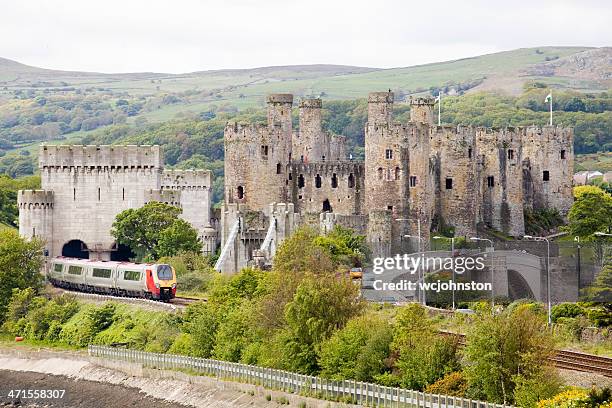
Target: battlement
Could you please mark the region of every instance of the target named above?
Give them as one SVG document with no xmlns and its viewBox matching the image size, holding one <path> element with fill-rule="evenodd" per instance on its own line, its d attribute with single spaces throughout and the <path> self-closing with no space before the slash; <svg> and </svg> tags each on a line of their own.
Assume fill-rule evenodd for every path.
<svg viewBox="0 0 612 408">
<path fill-rule="evenodd" d="M 190 189 L 207 188 L 212 186 L 212 172 L 209 170 L 164 170 L 162 174 L 162 185 L 163 189 Z"/>
<path fill-rule="evenodd" d="M 306 99 L 301 99 L 299 106 L 300 109 L 304 108 L 309 109 L 307 108 L 314 109 L 321 109 L 322 107 L 322 100 L 319 98 L 304 98 Z"/>
<path fill-rule="evenodd" d="M 434 105 L 436 100 L 432 97 L 426 96 L 424 97 L 410 97 L 409 102 L 411 106 L 415 105 L 416 106 L 430 105 Z"/>
<path fill-rule="evenodd" d="M 269 94 L 267 97 L 267 103 L 270 104 L 292 104 L 293 102 L 293 95 L 291 94 L 286 94 L 281 93 L 277 94 Z"/>
<path fill-rule="evenodd" d="M 175 190 L 157 189 L 150 189 L 145 191 L 145 202 L 157 201 L 177 207 L 181 207 L 181 195 L 180 191 Z"/>
<path fill-rule="evenodd" d="M 298 163 L 292 163 L 292 171 L 296 173 L 307 174 L 315 174 L 326 175 L 336 173 L 340 175 L 345 174 L 353 173 L 354 175 L 361 174 L 365 171 L 365 164 L 361 161 L 340 161 L 328 162 L 318 161 L 320 162 Z"/>
<path fill-rule="evenodd" d="M 148 145 L 137 146 L 135 145 L 119 146 L 101 145 L 89 145 L 85 146 L 81 145 L 41 145 L 39 152 L 39 169 L 52 168 L 94 168 L 101 167 L 116 168 L 143 169 L 150 168 L 157 169 L 163 167 L 163 156 L 159 145 L 152 146 Z"/>
<path fill-rule="evenodd" d="M 52 191 L 42 190 L 19 190 L 18 193 L 18 205 L 20 209 L 43 208 L 53 208 L 54 200 L 54 196 Z"/>
<path fill-rule="evenodd" d="M 392 104 L 394 100 L 394 93 L 392 92 L 372 92 L 368 94 L 368 103 L 377 103 Z"/>
</svg>

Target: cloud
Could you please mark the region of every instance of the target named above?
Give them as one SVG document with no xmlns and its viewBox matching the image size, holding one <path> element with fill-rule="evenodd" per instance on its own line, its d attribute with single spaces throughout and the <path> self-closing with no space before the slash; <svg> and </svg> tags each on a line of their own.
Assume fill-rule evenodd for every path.
<svg viewBox="0 0 612 408">
<path fill-rule="evenodd" d="M 165 1 L 123 0 L 88 1 L 70 0 L 29 0 L 3 5 L 0 28 L 0 56 L 47 68 L 112 72 L 150 71 L 179 73 L 198 70 L 296 64 L 329 63 L 378 67 L 406 66 L 458 58 L 523 47 L 551 45 L 607 46 L 611 44 L 612 32 L 607 20 L 612 8 L 607 1 L 524 1 L 503 2 L 474 0 L 467 2 L 444 0 L 421 2 L 393 0 L 312 0 L 306 1 L 276 0 L 257 1 L 249 0 L 208 1 L 186 0 Z"/>
</svg>

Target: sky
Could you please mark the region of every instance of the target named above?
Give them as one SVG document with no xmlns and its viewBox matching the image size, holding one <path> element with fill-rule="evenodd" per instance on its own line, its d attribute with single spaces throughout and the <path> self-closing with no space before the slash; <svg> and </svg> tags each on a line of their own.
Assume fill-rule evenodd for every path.
<svg viewBox="0 0 612 408">
<path fill-rule="evenodd" d="M 152 72 L 179 73 L 215 69 L 305 64 L 337 64 L 384 68 L 401 67 L 448 60 L 525 47 L 547 46 L 612 46 L 612 2 L 608 0 L 555 1 L 543 0 L 437 0 L 429 1 L 399 0 L 216 0 L 0 0 L 0 56 L 42 68 L 104 72 Z"/>
</svg>

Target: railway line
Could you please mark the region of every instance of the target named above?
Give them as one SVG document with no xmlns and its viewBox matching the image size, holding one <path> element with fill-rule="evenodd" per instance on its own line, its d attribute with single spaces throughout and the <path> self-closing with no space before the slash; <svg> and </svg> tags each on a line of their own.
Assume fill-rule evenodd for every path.
<svg viewBox="0 0 612 408">
<path fill-rule="evenodd" d="M 568 350 L 555 350 L 554 355 L 550 357 L 550 361 L 558 368 L 562 369 L 599 374 L 607 377 L 612 378 L 612 358 L 585 353 Z M 447 336 L 457 336 L 460 346 L 465 346 L 465 335 L 447 331 L 440 331 L 440 334 Z"/>
</svg>

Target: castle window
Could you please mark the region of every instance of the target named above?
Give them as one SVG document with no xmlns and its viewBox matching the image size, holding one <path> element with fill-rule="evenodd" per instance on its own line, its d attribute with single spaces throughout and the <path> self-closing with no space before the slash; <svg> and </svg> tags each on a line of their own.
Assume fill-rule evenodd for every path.
<svg viewBox="0 0 612 408">
<path fill-rule="evenodd" d="M 276 169 L 276 173 L 279 174 L 281 174 L 281 169 L 282 171 L 281 164 L 282 163 L 277 163 Z"/>
<path fill-rule="evenodd" d="M 77 200 L 76 199 L 76 190 L 77 189 L 73 188 L 73 201 Z"/>
<path fill-rule="evenodd" d="M 383 170 L 380 166 L 377 171 L 378 173 L 378 179 L 381 180 L 383 179 Z"/>
<path fill-rule="evenodd" d="M 305 184 L 304 176 L 301 173 L 298 178 L 298 188 L 303 188 Z"/>
<path fill-rule="evenodd" d="M 320 189 L 322 184 L 321 177 L 318 173 L 315 178 L 315 187 Z"/>
<path fill-rule="evenodd" d="M 386 149 L 385 154 L 385 158 L 388 159 L 392 159 L 393 157 L 393 150 L 389 149 Z"/>
<path fill-rule="evenodd" d="M 400 168 L 398 167 L 395 168 L 395 172 L 394 174 L 395 180 L 399 180 L 400 178 Z"/>
<path fill-rule="evenodd" d="M 409 186 L 411 187 L 415 187 L 417 184 L 417 177 L 415 176 L 410 176 L 409 181 Z"/>
<path fill-rule="evenodd" d="M 445 182 L 445 186 L 447 190 L 449 190 L 453 188 L 453 179 L 451 178 L 446 178 Z"/>
<path fill-rule="evenodd" d="M 507 152 L 507 156 L 509 160 L 513 160 L 514 158 L 514 151 L 513 149 L 509 149 Z"/>
<path fill-rule="evenodd" d="M 544 172 L 543 170 L 543 181 L 548 181 L 550 180 L 550 176 L 549 171 L 545 170 Z"/>
<path fill-rule="evenodd" d="M 494 176 L 488 176 L 487 179 L 487 185 L 489 188 L 494 187 L 495 183 L 494 178 Z"/>
<path fill-rule="evenodd" d="M 261 154 L 264 159 L 267 159 L 268 153 L 269 148 L 268 145 L 262 145 L 261 148 Z"/>
<path fill-rule="evenodd" d="M 98 188 L 98 201 L 102 200 L 101 199 L 101 188 Z"/>
<path fill-rule="evenodd" d="M 471 159 L 472 157 L 472 148 L 468 148 L 468 158 Z"/>
<path fill-rule="evenodd" d="M 292 180 L 292 173 L 289 173 L 288 178 L 290 180 Z"/>
<path fill-rule="evenodd" d="M 122 200 L 126 201 L 125 200 L 125 188 L 122 188 Z"/>
<path fill-rule="evenodd" d="M 567 158 L 566 157 L 566 152 L 565 150 L 561 150 L 560 154 L 560 158 L 563 159 Z"/>
<path fill-rule="evenodd" d="M 393 210 L 393 206 L 389 205 L 387 206 L 387 210 L 393 211 L 391 210 Z"/>
<path fill-rule="evenodd" d="M 334 173 L 332 176 L 331 183 L 331 187 L 333 188 L 337 188 L 338 184 L 337 175 Z"/>
<path fill-rule="evenodd" d="M 242 186 L 238 186 L 237 191 L 237 198 L 239 199 L 243 199 L 244 197 L 244 187 Z"/>
<path fill-rule="evenodd" d="M 348 188 L 354 188 L 355 186 L 355 179 L 353 174 L 351 173 L 350 172 L 348 179 Z"/>
<path fill-rule="evenodd" d="M 300 157 L 300 161 L 303 162 L 304 162 L 304 157 L 302 154 Z"/>
<path fill-rule="evenodd" d="M 322 161 L 325 161 L 325 155 L 322 156 Z"/>
</svg>

